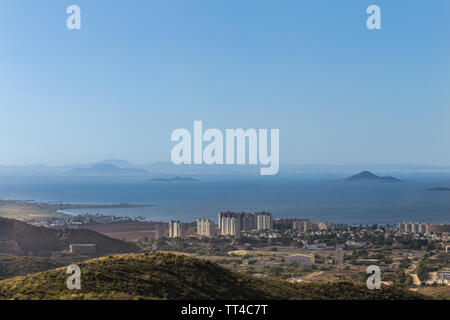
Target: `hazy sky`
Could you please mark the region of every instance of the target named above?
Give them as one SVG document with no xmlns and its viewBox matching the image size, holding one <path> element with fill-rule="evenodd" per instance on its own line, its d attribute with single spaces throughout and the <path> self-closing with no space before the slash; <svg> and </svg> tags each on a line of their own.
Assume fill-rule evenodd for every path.
<svg viewBox="0 0 450 320">
<path fill-rule="evenodd" d="M 95 161 L 110 158 L 121 158 L 136 164 L 170 160 L 170 133 L 180 127 L 192 130 L 193 120 L 202 120 L 206 128 L 280 128 L 280 163 L 291 163 L 395 163 L 450 164 L 450 0 L 389 0 L 270 1 L 260 0 L 135 0 L 131 1 L 81 0 L 0 0 L 0 164 L 26 164 L 37 163 L 58 164 Z M 66 27 L 66 8 L 73 3 L 82 9 L 82 31 L 69 31 Z M 382 9 L 382 30 L 369 31 L 366 27 L 366 8 L 373 3 Z"/>
</svg>

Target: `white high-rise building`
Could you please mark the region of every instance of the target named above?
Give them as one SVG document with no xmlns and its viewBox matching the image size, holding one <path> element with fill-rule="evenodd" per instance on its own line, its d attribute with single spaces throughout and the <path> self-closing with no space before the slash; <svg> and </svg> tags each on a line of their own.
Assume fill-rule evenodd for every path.
<svg viewBox="0 0 450 320">
<path fill-rule="evenodd" d="M 172 238 L 182 237 L 183 236 L 182 231 L 182 225 L 180 221 L 177 221 L 173 220 L 169 222 L 169 237 Z"/>
<path fill-rule="evenodd" d="M 413 224 L 411 223 L 407 223 L 406 228 L 406 232 L 410 233 L 413 232 L 412 228 Z"/>
<path fill-rule="evenodd" d="M 221 215 L 220 222 L 220 230 L 222 235 L 239 235 L 241 230 L 241 215 L 236 213 L 225 213 Z"/>
<path fill-rule="evenodd" d="M 399 227 L 400 232 L 406 232 L 407 228 L 407 222 L 400 222 Z"/>
<path fill-rule="evenodd" d="M 211 237 L 215 235 L 215 223 L 207 219 L 197 219 L 197 233 L 200 237 L 201 236 Z"/>
<path fill-rule="evenodd" d="M 257 230 L 259 231 L 268 230 L 273 230 L 273 218 L 271 213 L 267 213 L 263 212 L 265 213 L 256 213 Z"/>
</svg>

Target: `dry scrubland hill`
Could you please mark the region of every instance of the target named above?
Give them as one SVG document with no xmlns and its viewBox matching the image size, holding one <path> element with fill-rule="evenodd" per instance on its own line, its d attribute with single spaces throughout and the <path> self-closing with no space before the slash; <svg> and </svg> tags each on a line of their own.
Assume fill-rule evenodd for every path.
<svg viewBox="0 0 450 320">
<path fill-rule="evenodd" d="M 216 264 L 207 261 L 180 255 L 157 253 L 122 255 L 99 258 L 79 263 L 82 274 L 82 291 L 67 290 L 65 283 L 67 277 L 65 268 L 61 268 L 21 277 L 0 281 L 0 299 L 166 299 L 420 299 L 425 297 L 398 288 L 392 287 L 371 291 L 361 285 L 356 285 L 348 283 L 312 284 L 305 284 L 295 285 L 284 282 L 264 279 L 258 279 L 230 271 Z"/>
<path fill-rule="evenodd" d="M 53 252 L 65 250 L 69 249 L 70 243 L 92 243 L 97 245 L 97 254 L 127 253 L 138 252 L 139 248 L 132 244 L 117 239 L 113 239 L 93 231 L 89 230 L 52 229 L 33 226 L 17 220 L 0 218 L 0 253 L 19 255 L 50 256 Z"/>
<path fill-rule="evenodd" d="M 0 280 L 7 278 L 29 274 L 52 269 L 66 265 L 66 263 L 59 262 L 46 257 L 19 256 L 1 254 L 0 255 Z"/>
</svg>

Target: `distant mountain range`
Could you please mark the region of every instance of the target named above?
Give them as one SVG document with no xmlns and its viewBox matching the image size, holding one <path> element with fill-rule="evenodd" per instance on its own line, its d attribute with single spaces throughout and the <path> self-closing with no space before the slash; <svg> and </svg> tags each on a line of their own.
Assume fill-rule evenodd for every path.
<svg viewBox="0 0 450 320">
<path fill-rule="evenodd" d="M 147 170 L 134 168 L 121 168 L 111 164 L 101 163 L 103 164 L 97 164 L 91 167 L 85 168 L 77 168 L 70 171 L 70 175 L 83 176 L 134 176 L 145 175 L 149 173 Z"/>
<path fill-rule="evenodd" d="M 404 181 L 398 179 L 391 176 L 383 176 L 381 177 L 374 174 L 368 171 L 364 171 L 354 175 L 342 180 L 336 180 L 333 182 L 363 182 L 384 183 L 397 183 L 402 182 Z"/>
<path fill-rule="evenodd" d="M 109 159 L 97 162 L 62 165 L 56 166 L 40 165 L 0 165 L 0 176 L 3 177 L 49 177 L 72 176 L 141 176 L 152 175 L 153 177 L 164 176 L 183 176 L 206 175 L 259 175 L 260 165 L 176 165 L 169 161 L 163 162 L 156 162 L 149 164 L 131 164 L 126 161 L 118 159 Z M 281 165 L 279 175 L 306 174 L 349 174 L 363 170 L 368 167 L 372 168 L 375 172 L 389 172 L 398 174 L 411 173 L 420 173 L 433 174 L 450 173 L 450 166 L 410 165 L 390 165 L 367 164 L 363 165 Z"/>
</svg>

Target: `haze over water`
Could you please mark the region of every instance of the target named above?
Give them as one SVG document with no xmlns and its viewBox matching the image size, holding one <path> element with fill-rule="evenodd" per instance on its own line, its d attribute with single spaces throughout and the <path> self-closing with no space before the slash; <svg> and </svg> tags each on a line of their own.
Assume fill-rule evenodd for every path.
<svg viewBox="0 0 450 320">
<path fill-rule="evenodd" d="M 178 219 L 188 223 L 199 218 L 208 218 L 216 221 L 219 211 L 228 210 L 249 212 L 266 210 L 272 212 L 275 218 L 304 218 L 350 224 L 395 224 L 402 220 L 419 221 L 434 223 L 450 223 L 450 192 L 436 192 L 426 191 L 428 187 L 443 186 L 450 187 L 450 176 L 406 176 L 400 178 L 414 181 L 401 183 L 332 183 L 326 182 L 338 177 L 329 175 L 281 175 L 272 177 L 250 176 L 199 176 L 197 182 L 180 182 L 168 183 L 148 181 L 144 178 L 104 178 L 100 179 L 60 178 L 0 178 L 0 198 L 83 204 L 116 204 L 124 202 L 135 204 L 154 204 L 152 207 L 125 209 L 90 209 L 70 210 L 69 213 L 95 213 L 131 216 L 143 216 L 150 220 L 167 222 L 172 219 Z"/>
</svg>

